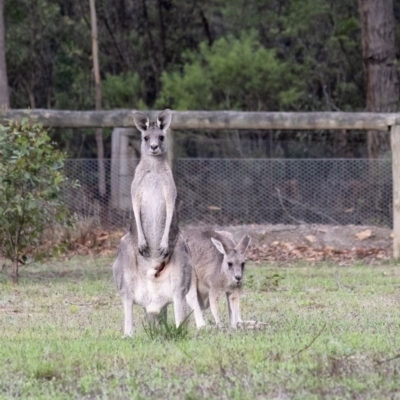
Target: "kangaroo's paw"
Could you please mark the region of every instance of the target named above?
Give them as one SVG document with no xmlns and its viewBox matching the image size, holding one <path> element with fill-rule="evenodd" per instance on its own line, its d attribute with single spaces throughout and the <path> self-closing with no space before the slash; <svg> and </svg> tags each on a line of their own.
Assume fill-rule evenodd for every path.
<svg viewBox="0 0 400 400">
<path fill-rule="evenodd" d="M 149 256 L 148 247 L 146 240 L 142 241 L 139 241 L 138 248 L 139 253 L 144 257 L 148 257 Z"/>
<path fill-rule="evenodd" d="M 168 243 L 161 242 L 159 248 L 160 255 L 164 257 L 164 258 L 168 256 L 169 254 L 169 248 Z"/>
</svg>

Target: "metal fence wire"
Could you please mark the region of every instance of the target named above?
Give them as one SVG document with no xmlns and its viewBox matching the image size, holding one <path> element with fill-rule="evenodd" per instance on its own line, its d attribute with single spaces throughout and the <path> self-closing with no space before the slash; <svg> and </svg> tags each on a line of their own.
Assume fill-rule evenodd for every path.
<svg viewBox="0 0 400 400">
<path fill-rule="evenodd" d="M 387 159 L 257 159 L 182 158 L 175 161 L 174 174 L 178 192 L 180 220 L 182 224 L 242 224 L 283 223 L 298 224 L 302 223 L 353 224 L 392 226 L 392 184 L 391 161 Z M 98 167 L 96 159 L 68 159 L 65 164 L 65 171 L 70 180 L 79 180 L 80 188 L 65 190 L 65 198 L 70 210 L 80 218 L 92 218 L 99 226 L 125 229 L 130 224 L 131 208 L 130 187 L 138 160 L 131 160 L 129 164 L 121 167 L 116 160 L 104 160 L 107 191 L 102 197 L 98 190 Z"/>
</svg>

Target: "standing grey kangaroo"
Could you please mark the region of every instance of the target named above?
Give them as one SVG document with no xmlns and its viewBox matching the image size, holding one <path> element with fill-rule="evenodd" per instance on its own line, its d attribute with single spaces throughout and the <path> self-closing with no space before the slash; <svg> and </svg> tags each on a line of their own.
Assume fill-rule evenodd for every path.
<svg viewBox="0 0 400 400">
<path fill-rule="evenodd" d="M 136 169 L 131 188 L 134 222 L 129 233 L 122 237 L 117 258 L 113 266 L 113 276 L 122 299 L 124 310 L 124 335 L 130 337 L 133 333 L 133 303 L 141 305 L 145 310 L 149 318 L 166 310 L 168 304 L 173 303 L 174 307 L 175 321 L 177 326 L 182 322 L 187 311 L 186 295 L 191 282 L 192 266 L 186 245 L 179 231 L 176 210 L 176 188 L 171 170 L 167 160 L 167 130 L 171 122 L 171 112 L 167 109 L 158 115 L 156 122 L 150 122 L 147 116 L 138 112 L 134 115 L 135 125 L 141 133 L 141 159 Z"/>
<path fill-rule="evenodd" d="M 185 236 L 191 257 L 194 271 L 191 288 L 187 296 L 188 303 L 193 308 L 197 325 L 201 324 L 205 325 L 201 309 L 206 309 L 210 307 L 217 326 L 221 323 L 218 311 L 218 300 L 221 294 L 225 294 L 227 299 L 228 305 L 230 323 L 233 328 L 237 328 L 239 322 L 243 322 L 240 315 L 240 297 L 245 261 L 245 252 L 250 242 L 250 237 L 246 235 L 236 244 L 230 232 L 193 229 L 185 232 Z"/>
</svg>

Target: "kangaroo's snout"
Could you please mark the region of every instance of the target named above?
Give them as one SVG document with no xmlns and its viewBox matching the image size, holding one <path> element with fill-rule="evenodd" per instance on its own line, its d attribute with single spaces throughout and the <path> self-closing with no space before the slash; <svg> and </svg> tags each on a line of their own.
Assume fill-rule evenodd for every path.
<svg viewBox="0 0 400 400">
<path fill-rule="evenodd" d="M 150 146 L 153 151 L 154 151 L 158 149 L 158 145 L 152 145 Z"/>
</svg>

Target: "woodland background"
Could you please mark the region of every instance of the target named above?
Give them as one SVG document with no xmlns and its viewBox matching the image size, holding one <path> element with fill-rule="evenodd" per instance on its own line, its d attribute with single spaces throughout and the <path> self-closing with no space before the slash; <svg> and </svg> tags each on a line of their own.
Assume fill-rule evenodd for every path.
<svg viewBox="0 0 400 400">
<path fill-rule="evenodd" d="M 157 109 L 167 107 L 177 110 L 325 111 L 397 111 L 399 100 L 398 71 L 400 0 L 263 0 L 206 0 L 189 2 L 184 0 L 96 0 L 102 97 L 102 109 L 120 108 Z M 4 28 L 4 41 L 0 40 L 0 102 L 12 108 L 37 108 L 83 110 L 94 109 L 95 104 L 89 0 L 0 0 L 0 34 Z M 315 131 L 312 135 L 304 132 L 276 131 L 242 132 L 204 132 L 200 135 L 193 132 L 177 133 L 178 157 L 387 157 L 389 153 L 389 135 L 376 133 Z M 96 139 L 91 130 L 52 130 L 52 137 L 71 158 L 96 158 Z M 104 157 L 110 157 L 111 149 L 110 131 L 104 131 Z M 4 56 L 7 74 L 1 60 Z"/>
</svg>

